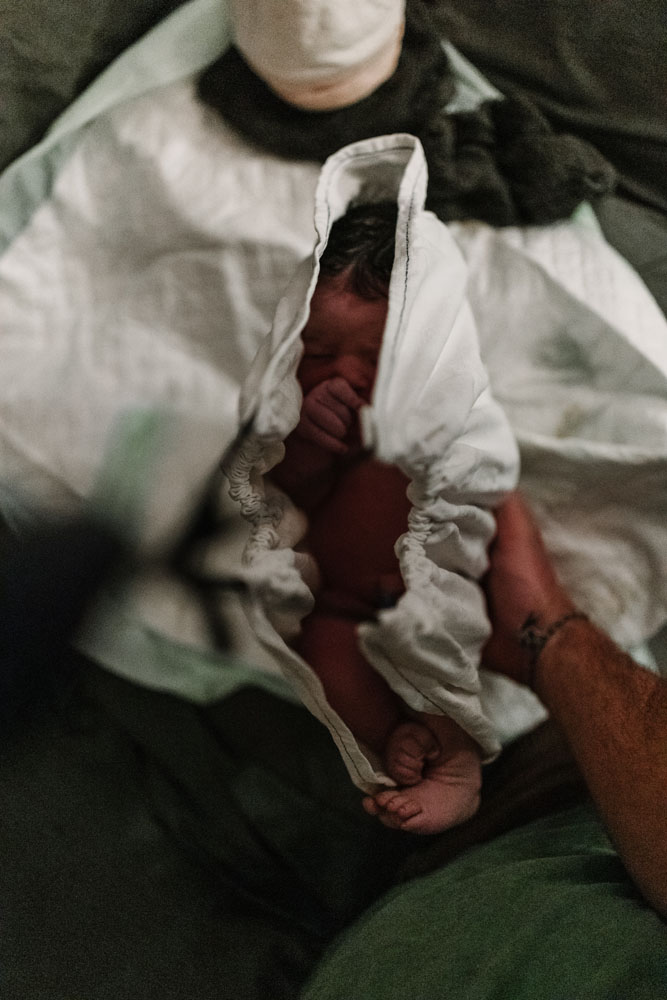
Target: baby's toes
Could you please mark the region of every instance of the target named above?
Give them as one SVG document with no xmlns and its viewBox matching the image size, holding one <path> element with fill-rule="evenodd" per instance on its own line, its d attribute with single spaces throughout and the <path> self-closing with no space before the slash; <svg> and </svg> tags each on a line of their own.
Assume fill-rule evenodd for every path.
<svg viewBox="0 0 667 1000">
<path fill-rule="evenodd" d="M 365 812 L 372 816 L 378 816 L 380 810 L 375 800 L 372 796 L 365 796 L 362 800 L 362 806 Z"/>
<path fill-rule="evenodd" d="M 410 721 L 399 724 L 394 731 L 392 738 L 412 755 L 421 759 L 427 758 L 431 759 L 438 754 L 440 747 L 436 738 L 429 728 L 421 723 Z"/>
<path fill-rule="evenodd" d="M 366 813 L 377 818 L 385 827 L 396 830 L 400 829 L 401 824 L 401 820 L 391 813 L 387 812 L 377 803 L 376 798 L 369 796 L 365 796 L 362 801 L 362 806 Z"/>
<path fill-rule="evenodd" d="M 413 752 L 422 756 L 422 759 L 432 760 L 440 756 L 441 748 L 439 743 L 431 731 L 426 727 L 419 727 L 419 734 L 413 736 L 414 742 Z"/>
<path fill-rule="evenodd" d="M 401 749 L 403 753 L 415 760 L 421 760 L 424 756 L 425 752 L 424 739 L 418 739 L 414 733 L 409 732 L 401 738 Z"/>
<path fill-rule="evenodd" d="M 421 757 L 416 757 L 408 752 L 404 751 L 398 751 L 387 761 L 387 767 L 391 777 L 400 785 L 409 785 L 414 784 L 421 780 L 423 768 L 423 761 Z"/>
<path fill-rule="evenodd" d="M 422 810 L 421 805 L 413 798 L 410 795 L 398 790 L 390 790 L 379 793 L 375 798 L 375 802 L 381 811 L 401 822 L 410 819 L 419 814 Z"/>
</svg>

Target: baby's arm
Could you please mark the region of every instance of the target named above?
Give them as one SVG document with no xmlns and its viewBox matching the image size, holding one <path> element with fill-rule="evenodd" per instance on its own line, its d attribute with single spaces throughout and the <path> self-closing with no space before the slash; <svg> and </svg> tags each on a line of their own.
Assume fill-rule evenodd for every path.
<svg viewBox="0 0 667 1000">
<path fill-rule="evenodd" d="M 349 453 L 350 445 L 346 440 L 353 426 L 357 411 L 365 402 L 345 379 L 337 376 L 317 384 L 304 397 L 299 424 L 285 442 L 285 458 L 272 472 L 273 481 L 289 495 L 296 505 L 308 511 L 317 507 L 328 494 L 333 483 L 337 458 Z"/>
</svg>

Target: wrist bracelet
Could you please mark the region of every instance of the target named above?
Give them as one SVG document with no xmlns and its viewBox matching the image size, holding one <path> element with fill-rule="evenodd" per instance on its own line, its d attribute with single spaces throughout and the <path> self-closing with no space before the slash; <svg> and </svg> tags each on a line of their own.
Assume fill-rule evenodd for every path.
<svg viewBox="0 0 667 1000">
<path fill-rule="evenodd" d="M 519 645 L 529 652 L 529 671 L 525 683 L 534 691 L 534 683 L 535 669 L 542 651 L 551 637 L 567 623 L 574 619 L 588 620 L 588 616 L 584 612 L 574 611 L 561 617 L 545 629 L 539 627 L 537 614 L 531 612 L 517 633 Z"/>
</svg>

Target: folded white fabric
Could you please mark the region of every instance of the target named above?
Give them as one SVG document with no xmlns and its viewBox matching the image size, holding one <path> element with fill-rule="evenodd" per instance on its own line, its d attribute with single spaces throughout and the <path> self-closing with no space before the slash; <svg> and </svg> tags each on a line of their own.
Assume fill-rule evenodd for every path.
<svg viewBox="0 0 667 1000">
<path fill-rule="evenodd" d="M 278 634 L 294 635 L 298 620 L 312 609 L 313 597 L 300 575 L 293 546 L 303 532 L 288 498 L 266 484 L 265 475 L 282 458 L 284 439 L 298 423 L 301 398 L 296 372 L 302 351 L 301 334 L 318 274 L 318 264 L 332 224 L 354 203 L 397 200 L 396 250 L 389 292 L 388 312 L 372 401 L 360 412 L 364 442 L 380 460 L 397 465 L 411 480 L 409 525 L 396 546 L 406 590 L 396 605 L 358 627 L 363 653 L 405 702 L 416 711 L 450 715 L 479 742 L 488 760 L 499 750 L 498 740 L 480 705 L 479 659 L 489 628 L 479 579 L 487 567 L 487 547 L 495 528 L 491 510 L 518 481 L 518 452 L 507 419 L 490 395 L 488 378 L 481 362 L 474 320 L 466 298 L 466 266 L 447 228 L 425 209 L 426 164 L 419 140 L 405 134 L 362 141 L 341 150 L 323 165 L 315 198 L 316 245 L 313 254 L 302 264 L 278 307 L 272 330 L 259 352 L 241 395 L 242 436 L 227 468 L 231 493 L 252 525 L 246 552 L 253 603 L 250 611 L 254 631 L 271 650 L 309 708 L 331 729 L 354 780 L 363 788 L 385 781 L 328 704 L 318 678 Z"/>
</svg>

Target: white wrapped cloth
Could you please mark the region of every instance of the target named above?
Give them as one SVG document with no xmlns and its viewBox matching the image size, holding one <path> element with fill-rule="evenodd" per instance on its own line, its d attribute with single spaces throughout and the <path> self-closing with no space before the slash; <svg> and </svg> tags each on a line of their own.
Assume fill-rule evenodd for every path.
<svg viewBox="0 0 667 1000">
<path fill-rule="evenodd" d="M 360 648 L 397 694 L 415 711 L 451 716 L 478 741 L 487 760 L 500 750 L 498 740 L 480 705 L 479 659 L 489 628 L 479 581 L 487 566 L 487 547 L 494 532 L 493 508 L 518 479 L 518 453 L 509 424 L 492 397 L 480 356 L 474 320 L 466 298 L 466 265 L 448 229 L 425 209 L 426 166 L 420 141 L 409 135 L 393 135 L 364 141 L 344 148 L 327 161 L 320 176 L 315 199 L 316 247 L 311 257 L 303 262 L 278 307 L 273 329 L 260 350 L 241 395 L 241 420 L 244 430 L 227 470 L 232 492 L 252 526 L 246 550 L 254 630 L 278 661 L 309 708 L 331 729 L 353 778 L 363 789 L 386 781 L 329 705 L 317 676 L 278 634 L 293 635 L 298 621 L 313 607 L 313 596 L 301 577 L 293 546 L 301 533 L 290 500 L 265 484 L 265 475 L 283 457 L 283 441 L 299 421 L 301 391 L 295 375 L 302 352 L 301 336 L 331 226 L 352 203 L 397 200 L 396 250 L 389 291 L 388 312 L 371 404 L 360 411 L 363 442 L 382 461 L 396 465 L 411 480 L 409 524 L 396 547 L 406 591 L 395 606 L 359 626 Z"/>
</svg>

